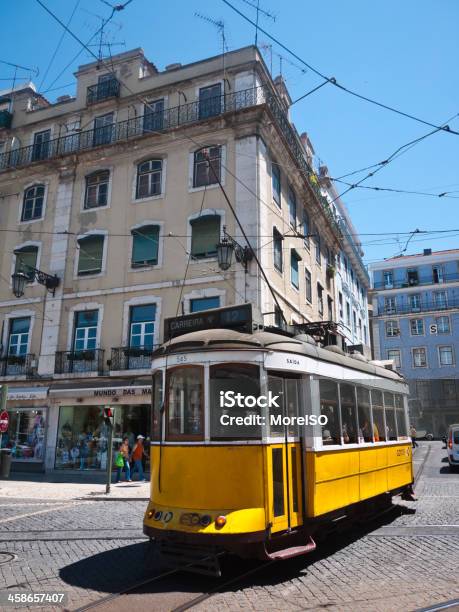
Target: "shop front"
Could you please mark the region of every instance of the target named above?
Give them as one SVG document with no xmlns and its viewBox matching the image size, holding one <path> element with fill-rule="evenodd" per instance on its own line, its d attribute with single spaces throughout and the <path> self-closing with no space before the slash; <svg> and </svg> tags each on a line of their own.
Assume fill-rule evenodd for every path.
<svg viewBox="0 0 459 612">
<path fill-rule="evenodd" d="M 110 406 L 114 413 L 112 451 L 115 455 L 125 435 L 129 440 L 131 451 L 139 434 L 145 437 L 147 451 L 149 447 L 151 409 L 150 405 L 151 385 L 121 384 L 114 386 L 107 387 L 90 387 L 74 388 L 52 387 L 50 391 L 51 400 L 55 408 L 57 420 L 54 455 L 54 470 L 106 470 L 108 460 L 109 428 L 104 419 L 104 408 Z"/>
</svg>

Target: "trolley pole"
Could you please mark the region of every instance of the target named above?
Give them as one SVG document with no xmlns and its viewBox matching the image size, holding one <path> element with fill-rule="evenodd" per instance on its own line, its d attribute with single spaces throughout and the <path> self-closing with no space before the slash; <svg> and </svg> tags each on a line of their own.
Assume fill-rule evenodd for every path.
<svg viewBox="0 0 459 612">
<path fill-rule="evenodd" d="M 109 429 L 108 445 L 107 452 L 107 463 L 106 486 L 106 494 L 110 494 L 112 473 L 113 441 L 114 417 L 114 408 L 104 408 L 104 419 Z"/>
</svg>

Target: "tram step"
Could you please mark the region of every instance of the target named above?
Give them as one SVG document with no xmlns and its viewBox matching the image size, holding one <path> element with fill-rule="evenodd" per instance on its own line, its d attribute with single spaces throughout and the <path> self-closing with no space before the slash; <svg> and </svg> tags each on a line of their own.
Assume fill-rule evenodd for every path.
<svg viewBox="0 0 459 612">
<path fill-rule="evenodd" d="M 177 544 L 173 544 L 161 541 L 160 546 L 161 561 L 168 567 L 188 572 L 218 577 L 222 575 L 219 561 L 219 557 L 223 553 L 219 553 L 213 548 L 194 547 Z"/>
<path fill-rule="evenodd" d="M 309 535 L 309 542 L 306 544 L 282 549 L 277 551 L 271 552 L 265 550 L 268 560 L 283 560 L 308 553 L 314 551 L 316 548 L 316 544 L 313 539 Z"/>
</svg>

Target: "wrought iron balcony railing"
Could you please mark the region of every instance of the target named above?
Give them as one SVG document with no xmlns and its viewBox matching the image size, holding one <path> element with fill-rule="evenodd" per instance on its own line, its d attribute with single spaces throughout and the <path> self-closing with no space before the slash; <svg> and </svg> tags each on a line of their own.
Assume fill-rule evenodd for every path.
<svg viewBox="0 0 459 612">
<path fill-rule="evenodd" d="M 79 351 L 60 351 L 56 352 L 55 363 L 55 374 L 84 373 L 96 372 L 103 375 L 104 363 L 104 349 L 86 349 Z"/>
<path fill-rule="evenodd" d="M 114 78 L 112 78 L 88 87 L 87 90 L 87 105 L 91 104 L 111 98 L 119 96 L 120 90 L 120 84 L 118 80 Z"/>
<path fill-rule="evenodd" d="M 110 371 L 143 369 L 149 369 L 151 365 L 153 351 L 160 345 L 155 345 L 152 347 L 126 347 L 112 348 L 111 352 Z"/>
<path fill-rule="evenodd" d="M 383 281 L 374 283 L 374 289 L 385 290 L 416 287 L 421 286 L 427 286 L 431 285 L 441 290 L 441 286 L 448 283 L 459 281 L 459 273 L 453 272 L 442 276 L 441 280 L 434 280 L 433 276 L 425 277 L 421 276 L 417 279 L 406 279 L 393 281 L 391 284 Z"/>
<path fill-rule="evenodd" d="M 26 354 L 22 355 L 8 355 L 0 357 L 0 376 L 6 377 L 7 376 L 22 376 L 31 377 L 33 374 L 33 363 L 35 356 L 32 354 Z"/>
<path fill-rule="evenodd" d="M 420 313 L 447 311 L 459 308 L 459 299 L 455 299 L 451 298 L 446 301 L 436 302 L 432 300 L 422 301 L 418 306 L 412 306 L 409 304 L 404 304 L 398 305 L 394 308 L 386 308 L 383 306 L 379 306 L 375 316 L 384 316 L 390 318 L 395 318 L 401 314 L 410 314 L 414 317 Z"/>
</svg>

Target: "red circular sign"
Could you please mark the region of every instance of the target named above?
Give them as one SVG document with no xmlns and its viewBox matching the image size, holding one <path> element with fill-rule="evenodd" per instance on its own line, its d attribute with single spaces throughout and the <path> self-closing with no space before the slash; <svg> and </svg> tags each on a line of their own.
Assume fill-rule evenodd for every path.
<svg viewBox="0 0 459 612">
<path fill-rule="evenodd" d="M 8 412 L 4 411 L 3 410 L 0 414 L 0 433 L 4 433 L 7 432 L 9 425 L 9 417 Z"/>
</svg>

